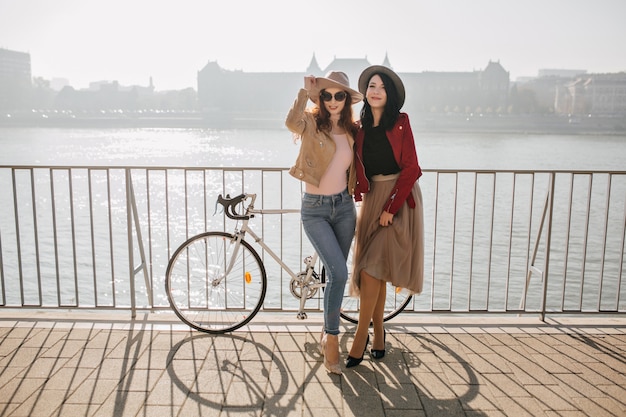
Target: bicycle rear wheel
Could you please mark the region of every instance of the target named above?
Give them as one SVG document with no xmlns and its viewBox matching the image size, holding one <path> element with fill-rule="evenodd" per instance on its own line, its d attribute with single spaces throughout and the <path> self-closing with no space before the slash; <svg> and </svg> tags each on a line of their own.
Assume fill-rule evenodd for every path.
<svg viewBox="0 0 626 417">
<path fill-rule="evenodd" d="M 247 324 L 257 313 L 261 307 L 266 293 L 267 281 L 265 268 L 257 252 L 244 240 L 237 242 L 234 235 L 222 232 L 206 232 L 188 239 L 175 251 L 168 264 L 165 283 L 167 296 L 171 306 L 178 317 L 190 327 L 203 332 L 219 334 L 233 331 Z"/>
<path fill-rule="evenodd" d="M 412 299 L 412 296 L 408 290 L 403 288 L 393 286 L 390 282 L 386 282 L 386 296 L 384 313 L 383 318 L 385 322 L 392 319 L 402 312 Z M 342 306 L 341 317 L 346 320 L 353 323 L 358 323 L 359 313 L 359 299 L 355 298 L 349 296 L 348 285 L 345 290 Z"/>
<path fill-rule="evenodd" d="M 410 292 L 406 289 L 393 286 L 390 282 L 386 282 L 386 298 L 383 318 L 384 322 L 390 320 L 402 312 L 412 299 Z M 359 299 L 350 297 L 349 292 L 349 288 L 351 277 L 350 273 L 344 292 L 340 316 L 345 320 L 357 324 L 359 319 Z M 326 283 L 326 273 L 325 268 L 322 268 L 322 282 Z M 351 258 L 349 255 L 348 265 L 350 265 Z M 349 271 L 351 270 L 349 266 Z"/>
</svg>

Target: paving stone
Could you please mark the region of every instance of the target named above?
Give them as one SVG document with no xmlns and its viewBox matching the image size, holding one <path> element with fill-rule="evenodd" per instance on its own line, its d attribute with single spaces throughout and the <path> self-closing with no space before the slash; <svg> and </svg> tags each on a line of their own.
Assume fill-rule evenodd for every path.
<svg viewBox="0 0 626 417">
<path fill-rule="evenodd" d="M 377 395 L 362 395 L 360 396 L 346 396 L 343 400 L 343 416 L 348 417 L 377 416 L 383 416 L 385 411 L 384 411 L 382 399 Z M 330 416 L 334 414 L 321 414 Z"/>
<path fill-rule="evenodd" d="M 533 398 L 529 396 L 527 397 L 508 397 L 504 396 L 497 398 L 498 403 L 506 416 L 525 417 L 545 417 L 545 412 L 542 406 Z"/>
<path fill-rule="evenodd" d="M 261 415 L 264 417 L 300 417 L 304 415 L 311 415 L 307 413 L 303 414 L 303 405 L 304 401 L 303 394 L 300 390 L 298 393 L 271 396 L 266 398 Z"/>
<path fill-rule="evenodd" d="M 14 417 L 46 417 L 52 415 L 54 411 L 60 407 L 64 400 L 64 392 L 62 391 L 47 389 L 43 389 L 25 399 L 21 403 L 10 415 Z"/>
<path fill-rule="evenodd" d="M 412 410 L 421 409 L 421 402 L 417 390 L 413 384 L 378 384 L 378 390 L 385 410 L 395 409 Z"/>
<path fill-rule="evenodd" d="M 624 417 L 624 408 L 616 401 L 611 398 L 593 398 L 579 397 L 574 399 L 579 407 L 586 415 L 591 416 Z"/>
</svg>

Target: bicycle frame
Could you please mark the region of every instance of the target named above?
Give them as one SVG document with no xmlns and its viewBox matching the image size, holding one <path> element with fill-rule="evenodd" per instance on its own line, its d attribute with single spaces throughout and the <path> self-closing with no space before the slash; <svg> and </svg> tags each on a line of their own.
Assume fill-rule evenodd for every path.
<svg viewBox="0 0 626 417">
<path fill-rule="evenodd" d="M 316 252 L 304 259 L 305 269 L 299 273 L 295 273 L 264 241 L 263 238 L 256 234 L 249 225 L 249 220 L 256 215 L 275 214 L 300 213 L 299 209 L 255 209 L 254 205 L 257 195 L 255 194 L 245 194 L 240 204 L 244 204 L 245 211 L 245 215 L 239 215 L 233 210 L 226 213 L 231 218 L 242 221 L 241 228 L 235 230 L 233 234 L 235 238 L 235 245 L 228 267 L 222 276 L 216 279 L 216 286 L 229 273 L 237 256 L 242 240 L 245 240 L 245 235 L 249 234 L 259 246 L 277 262 L 280 266 L 291 278 L 291 286 L 294 281 L 298 283 L 301 289 L 299 310 L 296 316 L 300 319 L 306 319 L 306 313 L 304 311 L 306 300 L 319 289 L 325 287 L 326 284 L 315 280 L 311 283 L 318 257 Z M 244 202 L 249 199 L 251 201 L 246 207 Z M 292 295 L 296 296 L 293 291 Z"/>
</svg>

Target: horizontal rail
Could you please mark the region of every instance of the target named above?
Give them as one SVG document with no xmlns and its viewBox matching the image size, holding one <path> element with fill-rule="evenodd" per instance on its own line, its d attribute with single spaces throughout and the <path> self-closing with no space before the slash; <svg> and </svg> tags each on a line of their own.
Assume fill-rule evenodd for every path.
<svg viewBox="0 0 626 417">
<path fill-rule="evenodd" d="M 302 184 L 290 176 L 286 168 L 242 167 L 51 166 L 0 166 L 0 276 L 0 306 L 8 307 L 103 309 L 169 309 L 163 282 L 168 259 L 178 245 L 191 236 L 206 230 L 232 231 L 236 224 L 217 211 L 215 201 L 219 194 L 258 193 L 257 208 L 270 211 L 250 223 L 287 264 L 296 269 L 312 249 L 301 228 L 299 213 Z M 623 280 L 626 227 L 626 171 L 610 171 L 425 169 L 420 182 L 424 200 L 425 238 L 425 283 L 423 293 L 415 297 L 407 309 L 417 313 L 622 313 L 626 311 L 626 285 Z M 264 309 L 297 311 L 298 303 L 288 290 L 289 278 L 274 260 L 262 253 L 268 272 L 270 291 Z M 321 309 L 321 300 L 309 300 L 307 309 Z M 271 214 L 271 210 L 294 210 L 292 214 Z"/>
</svg>

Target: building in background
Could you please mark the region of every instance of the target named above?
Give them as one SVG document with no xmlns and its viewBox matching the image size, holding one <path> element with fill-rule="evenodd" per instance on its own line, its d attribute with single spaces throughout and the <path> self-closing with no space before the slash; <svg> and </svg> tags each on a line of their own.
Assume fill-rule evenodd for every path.
<svg viewBox="0 0 626 417">
<path fill-rule="evenodd" d="M 358 89 L 358 78 L 362 71 L 372 64 L 367 58 L 336 58 L 322 70 L 314 54 L 307 68 L 304 72 L 261 73 L 225 70 L 216 61 L 211 61 L 197 74 L 199 107 L 207 118 L 232 121 L 257 119 L 266 120 L 282 120 L 296 97 L 297 92 L 304 84 L 304 76 L 309 75 L 322 76 L 331 71 L 344 71 L 348 76 L 352 87 Z M 498 62 L 489 62 L 485 70 L 468 72 L 446 72 L 398 73 L 403 80 L 407 94 L 404 110 L 409 113 L 443 113 L 506 112 L 508 107 L 508 98 L 510 85 L 509 74 Z M 393 68 L 387 55 L 381 64 Z M 360 107 L 357 103 L 357 112 Z"/>
<path fill-rule="evenodd" d="M 14 51 L 0 48 L 0 109 L 11 109 L 15 108 L 22 109 L 29 107 L 32 87 L 31 72 L 31 59 L 29 53 Z"/>
<path fill-rule="evenodd" d="M 578 77 L 573 81 L 571 81 L 558 90 L 557 97 L 557 101 L 558 105 L 556 109 L 558 113 L 579 115 L 606 116 L 613 116 L 626 115 L 626 72 L 611 74 L 592 74 Z"/>
</svg>

